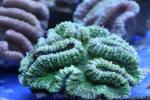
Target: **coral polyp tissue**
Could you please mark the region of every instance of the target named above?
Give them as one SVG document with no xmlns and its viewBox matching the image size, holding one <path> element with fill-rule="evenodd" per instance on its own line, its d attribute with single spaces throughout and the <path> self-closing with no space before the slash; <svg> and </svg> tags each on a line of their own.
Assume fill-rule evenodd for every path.
<svg viewBox="0 0 150 100">
<path fill-rule="evenodd" d="M 131 88 L 133 86 L 140 80 L 141 73 L 139 67 L 139 63 L 137 55 L 136 50 L 121 38 L 113 34 L 113 36 L 107 29 L 96 26 L 83 26 L 79 24 L 68 22 L 62 22 L 54 28 L 49 30 L 46 38 L 40 38 L 37 44 L 34 49 L 27 53 L 27 56 L 21 61 L 21 65 L 19 69 L 20 74 L 19 79 L 22 84 L 36 90 L 46 90 L 51 93 L 55 93 L 60 91 L 63 92 L 65 91 L 68 95 L 75 96 L 85 99 L 95 99 L 98 95 L 103 95 L 107 98 L 119 98 L 127 96 L 130 94 Z"/>
<path fill-rule="evenodd" d="M 30 0 L 3 0 L 2 4 L 1 2 L 0 13 L 0 26 L 1 34 L 0 39 L 3 41 L 7 42 L 8 46 L 9 46 L 8 49 L 10 51 L 14 51 L 22 55 L 22 57 L 25 53 L 33 48 L 33 44 L 37 42 L 38 38 L 40 38 L 44 33 L 47 28 L 48 21 L 49 15 L 48 9 L 44 4 Z M 8 61 L 10 57 L 6 55 L 6 58 Z M 1 55 L 3 55 L 2 52 L 0 52 Z M 5 60 L 1 57 L 2 59 L 0 60 Z M 9 52 L 10 54 L 11 57 L 11 52 Z"/>
<path fill-rule="evenodd" d="M 85 0 L 80 4 L 79 5 L 74 13 L 74 18 L 73 18 L 75 22 L 80 23 L 84 25 L 95 25 L 104 26 L 104 27 L 109 29 L 110 31 L 115 33 L 121 36 L 123 36 L 128 33 L 128 32 L 132 30 L 127 28 L 126 25 L 128 21 L 135 17 L 139 11 L 140 9 L 139 5 L 134 1 L 130 0 Z M 132 24 L 132 21 L 130 21 L 130 24 Z M 132 25 L 131 27 L 133 27 Z"/>
</svg>

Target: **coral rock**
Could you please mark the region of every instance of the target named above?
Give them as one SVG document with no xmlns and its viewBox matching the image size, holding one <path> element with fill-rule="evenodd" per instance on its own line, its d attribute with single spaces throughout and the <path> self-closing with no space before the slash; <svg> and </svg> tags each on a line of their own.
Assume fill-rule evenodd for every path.
<svg viewBox="0 0 150 100">
<path fill-rule="evenodd" d="M 68 22 L 64 22 L 49 30 L 46 38 L 41 38 L 38 42 L 34 49 L 27 53 L 27 56 L 21 61 L 21 65 L 19 69 L 20 74 L 19 79 L 22 84 L 36 90 L 43 89 L 48 91 L 51 93 L 62 92 L 66 92 L 68 95 L 75 96 L 85 99 L 96 99 L 99 95 L 103 95 L 108 98 L 120 98 L 129 95 L 132 85 L 133 86 L 139 81 L 141 74 L 139 67 L 139 63 L 138 59 L 137 54 L 133 47 L 129 45 L 129 44 L 119 37 L 115 35 L 110 35 L 111 33 L 107 30 L 98 26 L 83 26 L 79 24 Z"/>
</svg>

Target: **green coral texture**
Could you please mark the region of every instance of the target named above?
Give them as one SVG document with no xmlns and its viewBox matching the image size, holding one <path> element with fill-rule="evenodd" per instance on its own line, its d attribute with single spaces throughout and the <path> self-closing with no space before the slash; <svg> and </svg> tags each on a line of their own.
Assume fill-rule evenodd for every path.
<svg viewBox="0 0 150 100">
<path fill-rule="evenodd" d="M 141 73 L 139 67 L 139 63 L 137 55 L 136 50 L 121 38 L 115 35 L 110 33 L 107 29 L 97 26 L 82 26 L 82 25 L 70 22 L 62 22 L 54 28 L 49 30 L 46 37 L 40 38 L 37 44 L 32 51 L 28 52 L 26 57 L 21 61 L 21 66 L 19 69 L 20 74 L 19 77 L 20 82 L 25 86 L 29 86 L 31 89 L 42 90 L 46 90 L 51 93 L 55 93 L 61 91 L 61 90 L 65 91 L 68 95 L 75 96 L 85 99 L 94 99 L 101 94 L 107 98 L 118 98 L 125 97 L 130 95 L 131 87 L 135 85 L 140 79 Z"/>
</svg>

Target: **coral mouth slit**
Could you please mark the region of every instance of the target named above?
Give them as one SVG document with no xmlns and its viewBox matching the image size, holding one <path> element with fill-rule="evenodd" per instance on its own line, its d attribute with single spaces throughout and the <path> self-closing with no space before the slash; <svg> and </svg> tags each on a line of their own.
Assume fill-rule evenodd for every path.
<svg viewBox="0 0 150 100">
<path fill-rule="evenodd" d="M 69 73 L 64 77 L 62 81 L 62 85 L 60 91 L 60 92 L 65 93 L 66 91 L 66 86 L 67 88 L 66 83 L 67 79 L 69 79 L 69 78 L 72 73 L 71 71 L 70 73 Z"/>
<path fill-rule="evenodd" d="M 75 45 L 74 43 L 70 43 L 68 44 L 67 45 L 67 46 L 63 48 L 55 50 L 56 51 L 46 51 L 48 52 L 43 51 L 33 52 L 33 58 L 35 59 L 42 55 L 47 55 L 52 53 L 53 54 L 61 52 L 68 50 L 73 49 Z"/>
</svg>

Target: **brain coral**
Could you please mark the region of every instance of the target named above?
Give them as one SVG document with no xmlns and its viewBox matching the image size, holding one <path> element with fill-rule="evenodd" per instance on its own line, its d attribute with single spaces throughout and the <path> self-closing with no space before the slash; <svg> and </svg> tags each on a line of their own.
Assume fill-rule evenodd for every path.
<svg viewBox="0 0 150 100">
<path fill-rule="evenodd" d="M 126 27 L 127 22 L 132 18 L 139 12 L 140 8 L 138 4 L 134 1 L 130 0 L 85 0 L 80 4 L 79 5 L 74 13 L 74 18 L 73 18 L 75 22 L 80 23 L 84 25 L 95 25 L 104 26 L 104 27 L 109 29 L 112 32 L 116 33 L 118 35 L 123 36 L 127 34 L 125 33 L 129 33 L 127 32 L 132 30 Z M 131 20 L 129 25 L 133 24 Z M 131 27 L 133 27 L 132 25 Z"/>
<path fill-rule="evenodd" d="M 116 98 L 123 97 L 129 95 L 131 87 L 135 85 L 139 81 L 140 77 L 139 63 L 138 61 L 137 54 L 133 47 L 129 45 L 129 44 L 119 37 L 115 35 L 110 35 L 110 32 L 105 29 L 98 26 L 83 26 L 79 24 L 68 22 L 63 22 L 54 28 L 49 30 L 46 38 L 40 38 L 37 44 L 32 51 L 28 52 L 26 57 L 21 61 L 21 65 L 19 69 L 20 74 L 19 77 L 20 82 L 25 86 L 29 86 L 33 89 L 43 89 L 53 93 L 61 91 L 66 91 L 68 95 L 80 97 L 86 99 L 93 99 L 102 94 L 103 95 L 108 98 Z"/>
<path fill-rule="evenodd" d="M 0 40 L 4 41 L 8 43 L 8 47 L 9 51 L 13 51 L 14 51 L 18 54 L 13 57 L 12 58 L 16 57 L 22 59 L 19 57 L 21 53 L 22 57 L 25 53 L 33 48 L 33 44 L 36 43 L 39 37 L 43 36 L 44 32 L 47 28 L 49 13 L 47 8 L 44 4 L 30 0 L 3 0 L 2 4 L 1 2 L 0 13 L 0 29 L 1 33 L 0 36 Z M 12 55 L 14 55 L 9 52 L 9 56 L 8 57 L 8 53 L 5 58 L 6 59 L 11 61 L 10 56 Z M 2 56 L 0 60 L 4 60 L 4 57 Z M 3 52 L 0 52 L 0 55 L 5 55 L 1 53 Z"/>
</svg>

